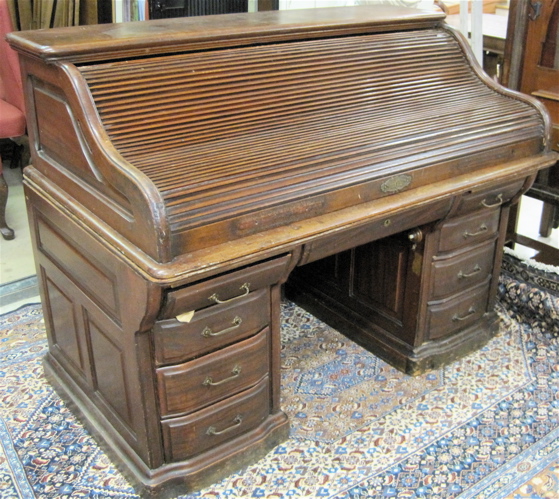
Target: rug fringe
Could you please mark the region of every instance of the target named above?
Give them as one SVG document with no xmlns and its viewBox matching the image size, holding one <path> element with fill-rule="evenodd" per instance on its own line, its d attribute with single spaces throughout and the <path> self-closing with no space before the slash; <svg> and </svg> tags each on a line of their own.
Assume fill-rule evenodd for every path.
<svg viewBox="0 0 559 499">
<path fill-rule="evenodd" d="M 547 272 L 553 273 L 559 275 L 559 266 L 556 266 L 535 261 L 531 259 L 527 259 L 514 250 L 505 246 L 504 248 L 504 252 L 509 255 L 517 259 L 522 262 L 528 266 L 542 271 Z"/>
</svg>

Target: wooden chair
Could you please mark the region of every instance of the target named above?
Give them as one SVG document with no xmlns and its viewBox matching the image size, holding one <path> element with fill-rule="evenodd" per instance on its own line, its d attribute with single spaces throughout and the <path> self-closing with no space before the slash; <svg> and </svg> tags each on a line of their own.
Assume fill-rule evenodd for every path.
<svg viewBox="0 0 559 499">
<path fill-rule="evenodd" d="M 512 3 L 509 17 L 502 83 L 507 86 L 538 98 L 548 109 L 553 124 L 552 149 L 559 151 L 559 50 L 556 39 L 559 35 L 559 0 L 545 0 L 537 2 L 526 0 L 519 0 Z M 559 163 L 540 173 L 533 187 L 527 192 L 528 196 L 541 200 L 544 204 L 539 226 L 540 236 L 549 237 L 552 229 L 559 227 Z M 535 258 L 555 265 L 559 264 L 559 249 L 517 233 L 516 228 L 517 216 L 511 216 L 508 232 L 511 243 L 517 243 L 539 251 Z"/>
<path fill-rule="evenodd" d="M 13 30 L 6 0 L 0 0 L 0 138 L 16 138 L 26 135 L 26 123 L 23 98 L 23 91 L 18 56 L 9 46 L 5 40 L 5 35 Z M 0 232 L 4 239 L 13 239 L 15 235 L 13 230 L 7 225 L 5 215 L 8 196 L 8 187 L 2 173 L 2 161 L 0 155 Z"/>
</svg>

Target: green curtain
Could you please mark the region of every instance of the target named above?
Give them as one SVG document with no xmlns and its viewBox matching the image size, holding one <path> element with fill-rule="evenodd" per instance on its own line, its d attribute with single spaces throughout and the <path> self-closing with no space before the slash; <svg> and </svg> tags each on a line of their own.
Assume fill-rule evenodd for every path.
<svg viewBox="0 0 559 499">
<path fill-rule="evenodd" d="M 79 8 L 80 0 L 7 0 L 11 16 L 14 29 L 19 30 L 24 30 L 48 28 L 79 25 Z"/>
</svg>

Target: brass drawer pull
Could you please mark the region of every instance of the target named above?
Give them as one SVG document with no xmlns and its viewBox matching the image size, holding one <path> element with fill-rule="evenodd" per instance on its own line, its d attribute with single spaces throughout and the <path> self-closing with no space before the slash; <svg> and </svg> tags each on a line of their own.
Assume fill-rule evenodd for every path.
<svg viewBox="0 0 559 499">
<path fill-rule="evenodd" d="M 237 296 L 226 300 L 220 300 L 218 297 L 217 293 L 215 293 L 209 297 L 209 301 L 214 301 L 218 304 L 222 304 L 230 302 L 238 298 L 243 297 L 249 294 L 250 290 L 250 283 L 244 283 L 239 289 L 244 290 L 243 294 Z"/>
<path fill-rule="evenodd" d="M 463 236 L 466 240 L 469 237 L 474 237 L 482 234 L 488 230 L 488 228 L 486 224 L 482 224 L 477 232 L 471 233 L 467 231 L 464 232 Z"/>
<path fill-rule="evenodd" d="M 241 372 L 241 367 L 237 365 L 233 369 L 231 373 L 233 375 L 229 377 L 222 380 L 218 382 L 214 382 L 212 377 L 208 375 L 203 383 L 204 386 L 218 386 L 233 380 L 239 376 Z"/>
<path fill-rule="evenodd" d="M 235 316 L 232 322 L 232 326 L 222 330 L 218 332 L 214 332 L 210 327 L 206 326 L 202 332 L 201 335 L 207 338 L 220 336 L 228 333 L 236 329 L 240 326 L 243 321 L 239 316 Z"/>
<path fill-rule="evenodd" d="M 499 206 L 503 203 L 503 196 L 501 192 L 496 198 L 496 202 L 491 204 L 486 202 L 486 200 L 481 201 L 481 205 L 487 208 L 493 208 Z"/>
<path fill-rule="evenodd" d="M 463 321 L 467 319 L 476 313 L 476 309 L 474 307 L 470 307 L 466 315 L 462 316 L 458 316 L 458 314 L 455 314 L 452 319 L 453 322 Z"/>
<path fill-rule="evenodd" d="M 221 435 L 230 431 L 234 429 L 239 426 L 242 422 L 243 418 L 242 415 L 237 415 L 234 420 L 234 421 L 233 425 L 220 431 L 219 431 L 213 426 L 211 426 L 207 429 L 206 434 L 209 435 Z"/>
<path fill-rule="evenodd" d="M 481 271 L 481 268 L 477 263 L 471 273 L 465 273 L 461 270 L 458 274 L 458 277 L 459 279 L 472 277 L 473 276 L 477 274 Z"/>
</svg>

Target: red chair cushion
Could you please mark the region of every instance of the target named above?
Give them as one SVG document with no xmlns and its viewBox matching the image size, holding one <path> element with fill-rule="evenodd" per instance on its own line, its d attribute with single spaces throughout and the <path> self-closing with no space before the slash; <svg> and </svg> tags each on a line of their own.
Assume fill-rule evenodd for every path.
<svg viewBox="0 0 559 499">
<path fill-rule="evenodd" d="M 17 137 L 25 134 L 26 128 L 26 122 L 25 115 L 16 107 L 10 104 L 4 100 L 0 100 L 0 138 L 4 138 Z"/>
<path fill-rule="evenodd" d="M 0 0 L 0 76 L 2 79 L 4 90 L 4 99 L 11 104 L 15 106 L 23 112 L 25 112 L 24 106 L 23 91 L 18 55 L 9 45 L 5 39 L 6 34 L 14 30 L 13 28 L 6 0 Z"/>
</svg>

